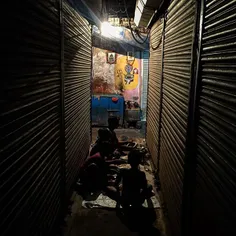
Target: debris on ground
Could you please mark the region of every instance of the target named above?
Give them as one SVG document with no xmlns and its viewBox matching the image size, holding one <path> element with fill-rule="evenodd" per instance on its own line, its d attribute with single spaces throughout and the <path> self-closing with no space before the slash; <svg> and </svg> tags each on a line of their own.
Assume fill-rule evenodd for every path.
<svg viewBox="0 0 236 236">
<path fill-rule="evenodd" d="M 108 196 L 104 195 L 101 193 L 96 200 L 91 201 L 83 200 L 82 205 L 85 208 L 117 208 L 117 202 L 109 198 Z M 160 208 L 160 204 L 156 196 L 154 196 L 150 198 L 150 201 L 146 200 L 145 201 L 143 204 L 143 207 L 146 208 L 152 208 L 156 209 Z"/>
<path fill-rule="evenodd" d="M 135 226 L 141 225 L 143 229 L 134 230 L 128 227 L 127 226 L 125 221 L 123 222 L 117 212 L 116 202 L 101 193 L 97 195 L 91 196 L 91 198 L 86 201 L 74 191 L 73 198 L 73 203 L 71 207 L 71 213 L 66 216 L 66 227 L 64 227 L 62 235 L 67 236 L 74 236 L 78 235 L 85 236 L 87 235 L 94 236 L 101 234 L 105 236 L 109 235 L 118 236 L 137 236 L 141 235 L 158 236 L 158 235 L 165 236 L 169 235 L 168 228 L 166 225 L 166 218 L 162 209 L 162 203 L 159 199 L 159 195 L 155 192 L 156 195 L 152 197 L 150 202 L 152 202 L 153 206 L 152 208 L 144 207 L 146 211 L 135 214 L 139 218 L 133 222 Z M 146 148 L 145 140 L 138 130 L 132 129 L 118 129 L 116 131 L 118 139 L 123 141 L 130 140 L 138 143 L 138 146 Z M 140 170 L 145 172 L 148 183 L 155 187 L 155 180 L 152 168 L 150 154 L 147 152 L 143 161 L 140 166 Z M 93 129 L 93 141 L 95 141 L 97 136 L 97 129 Z M 118 168 L 130 168 L 129 164 L 121 164 Z M 145 219 L 147 221 L 148 225 L 144 224 Z M 127 156 L 121 157 L 127 160 Z M 150 214 L 150 209 L 154 214 Z M 150 219 L 151 215 L 153 215 L 153 219 Z M 139 224 L 138 219 L 142 221 Z"/>
</svg>

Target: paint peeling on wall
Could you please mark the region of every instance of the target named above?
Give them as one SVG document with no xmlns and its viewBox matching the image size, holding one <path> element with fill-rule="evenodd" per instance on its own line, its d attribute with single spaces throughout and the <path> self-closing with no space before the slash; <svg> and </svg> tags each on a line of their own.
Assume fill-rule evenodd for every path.
<svg viewBox="0 0 236 236">
<path fill-rule="evenodd" d="M 107 51 L 96 48 L 94 48 L 93 51 L 93 93 L 96 94 L 112 94 L 117 93 L 115 85 L 114 76 L 115 65 L 114 64 L 110 64 L 106 62 L 106 52 Z"/>
<path fill-rule="evenodd" d="M 140 103 L 140 97 L 141 75 L 141 60 L 136 58 L 134 61 L 128 61 L 127 56 L 117 54 L 117 64 L 111 64 L 107 63 L 106 58 L 106 51 L 98 48 L 94 48 L 93 51 L 93 94 L 118 94 L 123 95 L 126 101 L 130 100 L 131 101 L 135 101 Z"/>
</svg>

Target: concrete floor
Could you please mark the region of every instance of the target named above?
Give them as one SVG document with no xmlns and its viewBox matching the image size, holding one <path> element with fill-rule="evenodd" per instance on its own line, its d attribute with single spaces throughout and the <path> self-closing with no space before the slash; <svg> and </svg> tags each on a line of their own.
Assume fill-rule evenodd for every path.
<svg viewBox="0 0 236 236">
<path fill-rule="evenodd" d="M 142 143 L 146 140 L 143 139 L 145 138 L 143 134 L 141 134 L 140 130 L 134 129 L 124 129 L 118 128 L 120 129 L 116 129 L 115 131 L 119 140 L 124 140 L 122 141 L 129 140 L 133 140 L 135 142 Z M 93 128 L 92 131 L 92 143 L 96 140 L 97 136 L 97 132 L 99 128 Z"/>
<path fill-rule="evenodd" d="M 63 236 L 96 236 L 100 235 L 107 236 L 136 236 L 140 235 L 155 236 L 170 236 L 170 233 L 168 229 L 168 225 L 166 217 L 163 213 L 163 209 L 146 209 L 142 212 L 137 212 L 133 215 L 138 216 L 132 223 L 132 225 L 124 219 L 119 209 L 111 209 L 107 210 L 94 208 L 95 209 L 88 209 L 82 208 L 82 198 L 74 192 L 72 199 L 72 204 L 70 207 L 70 215 L 69 213 L 65 220 L 67 224 L 63 230 Z M 144 143 L 144 137 L 141 135 L 139 130 L 131 129 L 117 129 L 116 132 L 119 139 L 126 139 L 135 141 L 139 143 Z M 145 167 L 146 171 L 146 176 L 149 182 L 154 185 L 154 179 L 151 170 L 151 166 Z M 93 141 L 96 140 L 98 128 L 94 128 L 92 134 L 93 132 Z M 128 217 L 131 219 L 134 217 Z"/>
<path fill-rule="evenodd" d="M 64 235 L 69 236 L 96 236 L 100 235 L 107 236 L 137 236 L 141 235 L 154 236 L 166 236 L 165 228 L 163 226 L 162 220 L 159 211 L 154 211 L 146 214 L 156 214 L 156 219 L 154 224 L 145 225 L 141 228 L 136 228 L 140 223 L 136 224 L 134 228 L 130 228 L 130 224 L 125 223 L 123 219 L 119 215 L 119 213 L 115 210 L 91 209 L 85 209 L 77 208 L 75 212 L 74 212 L 69 220 L 71 221 L 70 225 L 67 229 Z"/>
</svg>

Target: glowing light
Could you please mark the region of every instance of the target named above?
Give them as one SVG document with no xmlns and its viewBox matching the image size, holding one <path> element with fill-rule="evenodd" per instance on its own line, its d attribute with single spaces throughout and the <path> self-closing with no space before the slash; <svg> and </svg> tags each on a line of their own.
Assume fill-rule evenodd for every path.
<svg viewBox="0 0 236 236">
<path fill-rule="evenodd" d="M 138 27 L 142 14 L 139 10 L 138 7 L 135 12 L 134 22 Z"/>
<path fill-rule="evenodd" d="M 105 37 L 111 37 L 122 38 L 122 28 L 120 27 L 116 27 L 112 26 L 109 22 L 103 22 L 101 25 L 101 35 Z"/>
<path fill-rule="evenodd" d="M 140 22 L 142 14 L 143 14 L 145 6 L 147 2 L 147 0 L 138 0 L 138 3 L 137 1 L 135 12 L 134 23 L 138 26 Z"/>
<path fill-rule="evenodd" d="M 141 11 L 139 12 L 143 12 L 144 7 L 143 3 L 139 1 L 137 5 L 137 8 Z"/>
</svg>

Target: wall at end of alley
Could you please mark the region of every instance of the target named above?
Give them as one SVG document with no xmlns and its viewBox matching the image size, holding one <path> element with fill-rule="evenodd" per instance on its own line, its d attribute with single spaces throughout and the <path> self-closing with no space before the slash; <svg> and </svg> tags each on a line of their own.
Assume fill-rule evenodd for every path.
<svg viewBox="0 0 236 236">
<path fill-rule="evenodd" d="M 142 76 L 141 75 L 141 66 L 142 60 L 136 58 L 132 61 L 128 61 L 128 56 L 116 54 L 116 61 L 113 65 L 107 62 L 108 51 L 93 47 L 93 80 L 92 82 L 93 86 L 93 94 L 97 95 L 118 94 L 124 96 L 125 101 L 134 101 L 140 103 L 141 95 Z"/>
</svg>

